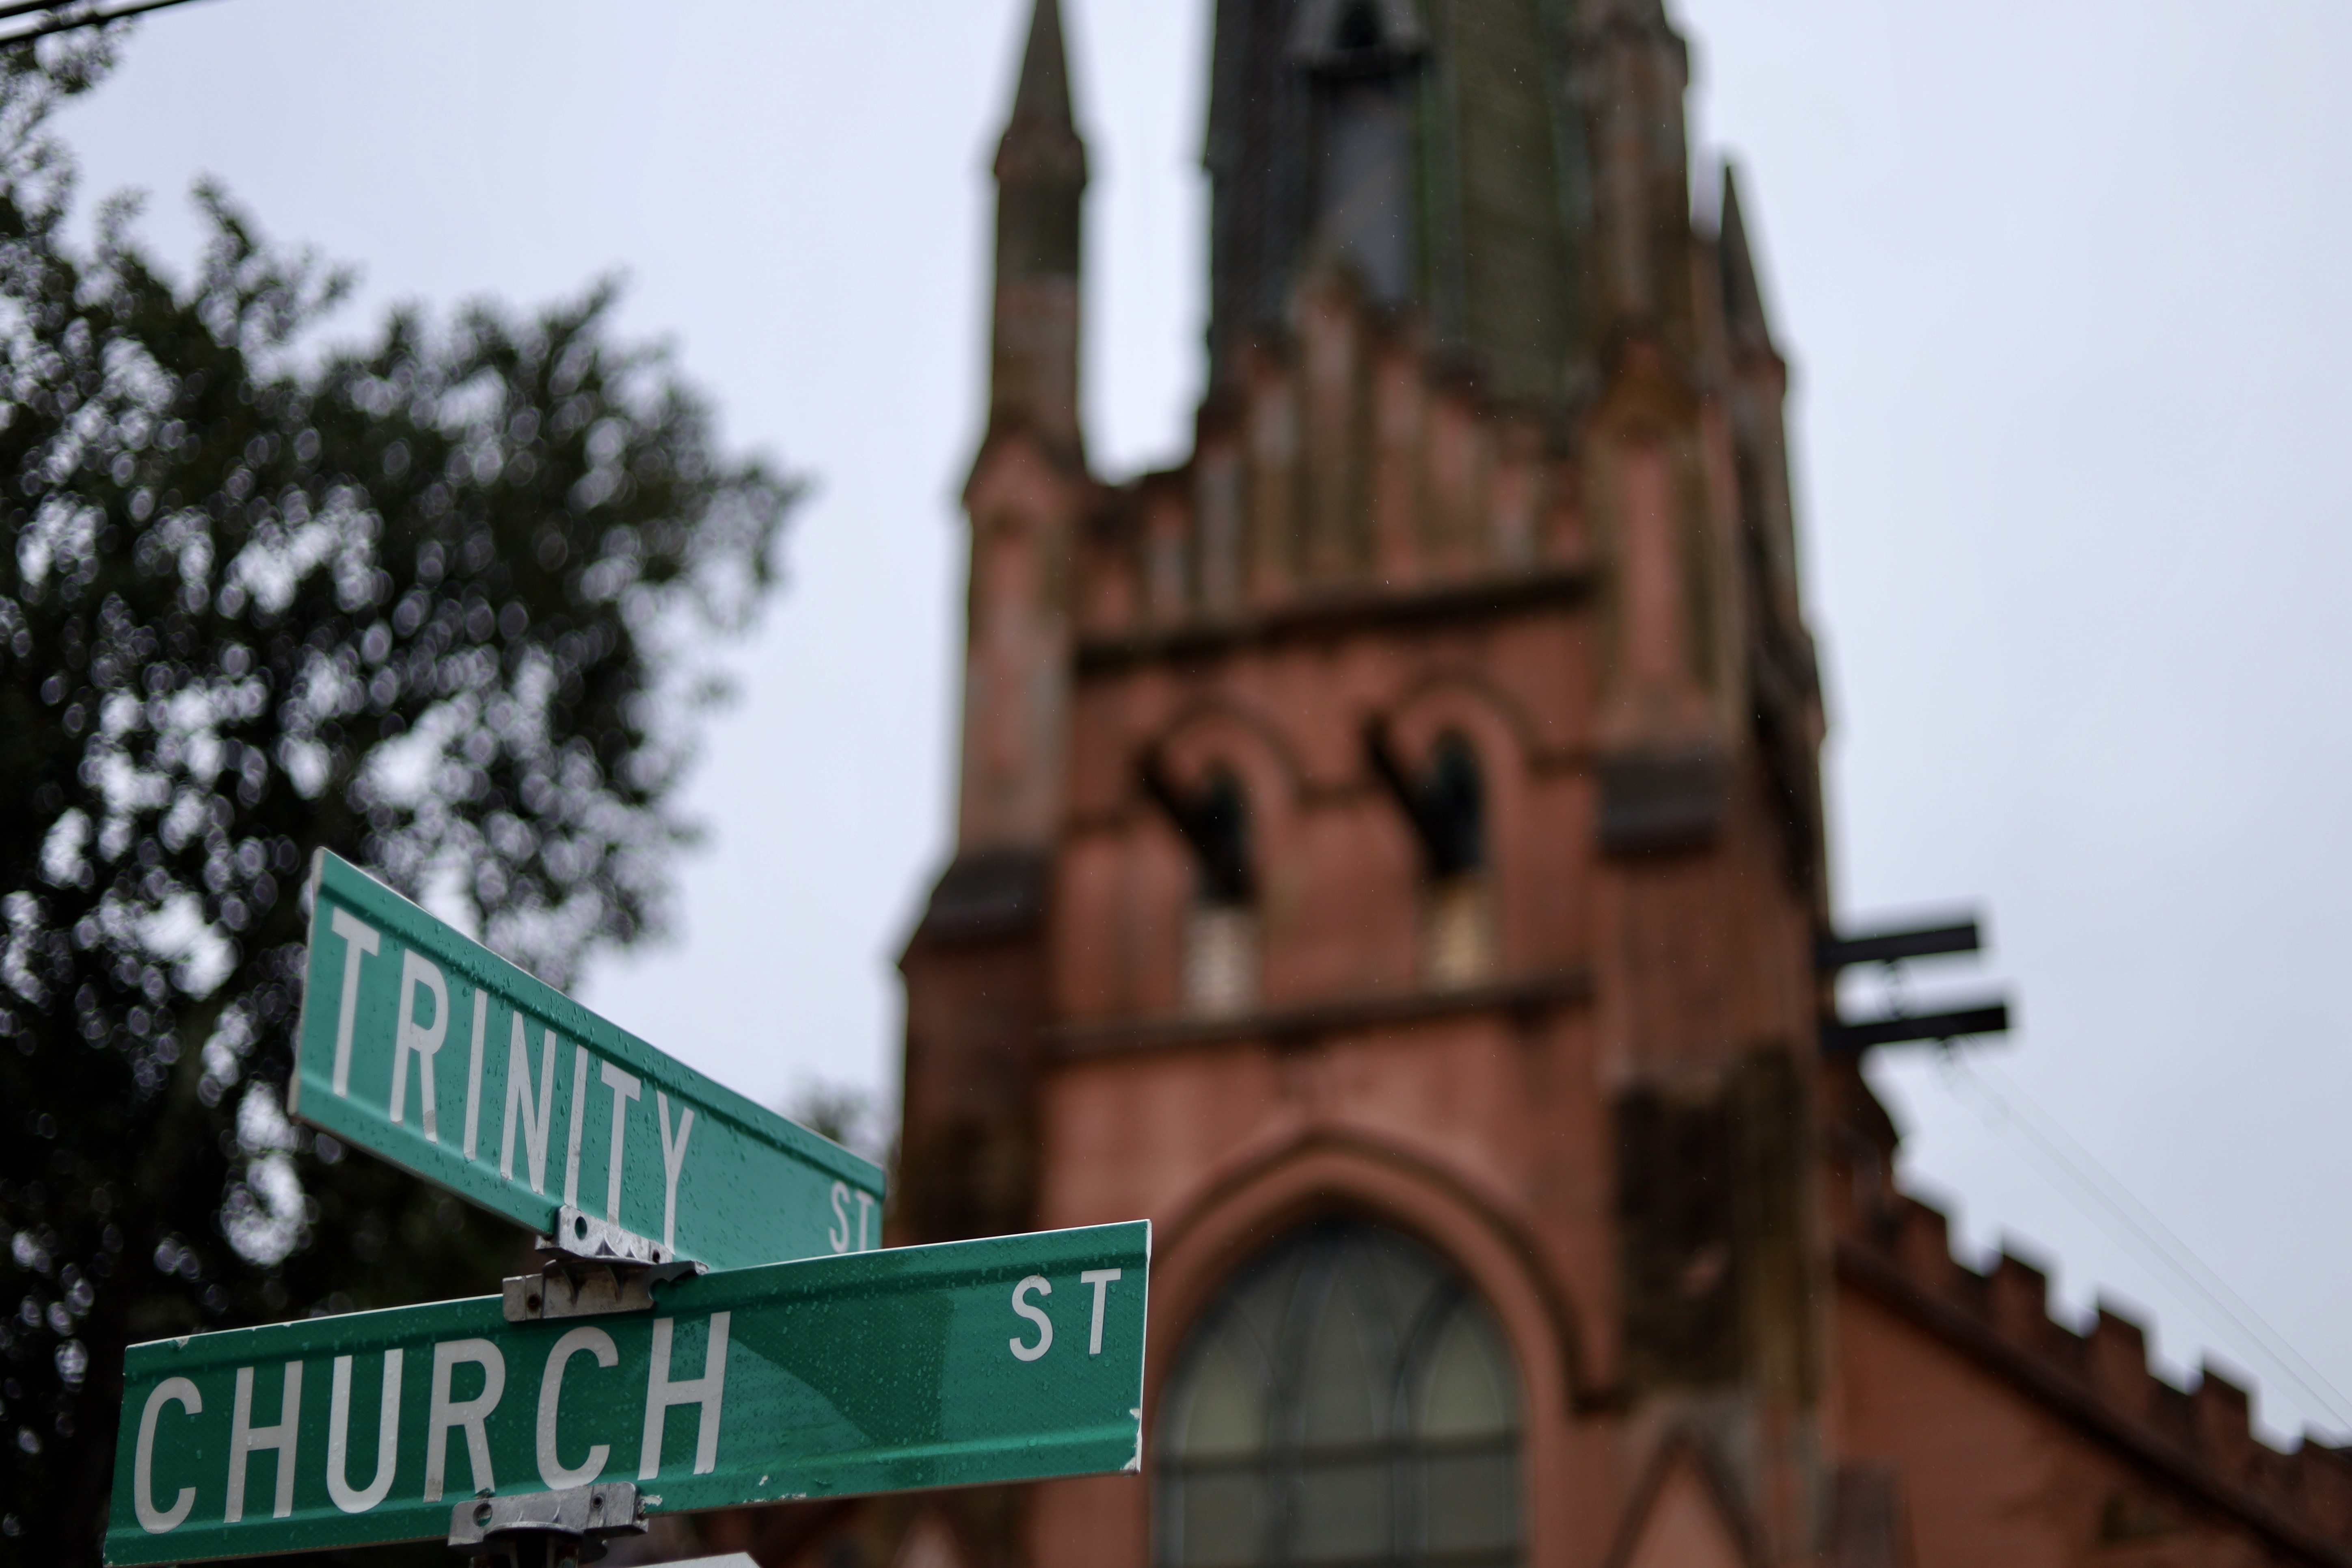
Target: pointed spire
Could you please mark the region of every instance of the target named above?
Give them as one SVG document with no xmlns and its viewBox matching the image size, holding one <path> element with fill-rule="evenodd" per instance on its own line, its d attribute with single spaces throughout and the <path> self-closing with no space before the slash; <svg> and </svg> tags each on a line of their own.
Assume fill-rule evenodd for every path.
<svg viewBox="0 0 2352 1568">
<path fill-rule="evenodd" d="M 1067 59 L 1058 0 L 1035 0 L 1011 114 L 998 151 L 993 172 L 1001 184 L 1019 183 L 1085 184 L 1085 151 L 1074 122 Z"/>
<path fill-rule="evenodd" d="M 1086 153 L 1073 121 L 1069 73 L 1058 0 L 1035 0 L 1013 108 L 993 163 L 998 191 L 991 404 L 992 431 L 1019 426 L 1065 458 L 1084 461 L 1077 405 L 1079 305 Z"/>
<path fill-rule="evenodd" d="M 1035 119 L 1067 125 L 1073 123 L 1066 60 L 1058 0 L 1038 0 L 1034 5 L 1012 117 L 1016 123 L 1024 119 Z"/>
<path fill-rule="evenodd" d="M 1727 162 L 1722 174 L 1722 205 L 1717 237 L 1727 326 L 1734 342 L 1770 348 L 1772 339 L 1755 261 L 1741 211 L 1735 170 Z"/>
</svg>

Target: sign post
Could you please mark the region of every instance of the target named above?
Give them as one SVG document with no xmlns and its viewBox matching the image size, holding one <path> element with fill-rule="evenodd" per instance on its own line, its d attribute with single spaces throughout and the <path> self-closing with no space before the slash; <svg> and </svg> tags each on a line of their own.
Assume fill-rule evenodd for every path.
<svg viewBox="0 0 2352 1568">
<path fill-rule="evenodd" d="M 640 1265 L 688 1261 L 727 1269 L 878 1247 L 884 1177 L 877 1167 L 696 1072 L 558 993 L 330 853 L 313 858 L 310 946 L 289 1111 L 305 1121 L 568 1247 L 602 1237 L 601 1255 Z"/>
<path fill-rule="evenodd" d="M 153 1342 L 130 1350 L 106 1559 L 122 1566 L 434 1538 L 477 1542 L 508 1523 L 598 1534 L 596 1521 L 769 1501 L 1138 1469 L 1150 1228 L 1140 1222 L 738 1268 L 657 1285 L 651 1310 L 515 1323 L 494 1296 Z"/>
</svg>

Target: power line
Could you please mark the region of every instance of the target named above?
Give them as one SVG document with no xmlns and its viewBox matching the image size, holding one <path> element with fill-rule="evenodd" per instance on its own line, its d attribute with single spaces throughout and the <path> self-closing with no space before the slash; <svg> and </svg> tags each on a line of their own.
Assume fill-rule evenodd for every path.
<svg viewBox="0 0 2352 1568">
<path fill-rule="evenodd" d="M 192 0 L 131 0 L 102 9 L 79 10 L 78 15 L 61 16 L 58 13 L 79 10 L 78 5 L 68 0 L 21 0 L 16 4 L 0 5 L 0 22 L 46 13 L 45 18 L 37 24 L 0 37 L 0 47 L 26 43 L 51 35 L 103 25 L 153 11 L 188 3 Z"/>
<path fill-rule="evenodd" d="M 2005 1094 L 1989 1080 L 1986 1073 L 1953 1049 L 1938 1052 L 1946 1085 L 1996 1132 L 2022 1134 L 2024 1151 L 2061 1174 L 2095 1205 L 2084 1210 L 2112 1237 L 2125 1242 L 2182 1285 L 2221 1320 L 2208 1319 L 2209 1327 L 2235 1329 L 2312 1405 L 2327 1412 L 2345 1429 L 2352 1431 L 2352 1404 L 2321 1373 L 2083 1145 L 2012 1083 Z M 2102 1213 L 2123 1226 L 2121 1236 L 2102 1218 Z M 1965 1081 L 1979 1100 L 1956 1090 Z"/>
</svg>

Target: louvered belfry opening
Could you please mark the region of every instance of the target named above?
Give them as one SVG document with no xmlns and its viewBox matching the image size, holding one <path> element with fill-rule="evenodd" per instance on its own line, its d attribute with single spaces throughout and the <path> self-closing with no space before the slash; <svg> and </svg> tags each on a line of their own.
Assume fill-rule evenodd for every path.
<svg viewBox="0 0 2352 1568">
<path fill-rule="evenodd" d="M 1186 791 L 1168 782 L 1154 761 L 1145 768 L 1144 785 L 1184 840 L 1192 856 L 1194 891 L 1187 909 L 1183 931 L 1182 1000 L 1186 1011 L 1196 1016 L 1221 1017 L 1243 1014 L 1258 1000 L 1260 934 L 1249 805 L 1241 784 L 1227 768 L 1213 767 L 1197 786 Z"/>
<path fill-rule="evenodd" d="M 1484 780 L 1475 751 L 1460 735 L 1449 733 L 1440 739 L 1418 784 L 1415 816 L 1422 827 L 1427 869 L 1423 909 L 1423 971 L 1425 983 L 1438 989 L 1475 984 L 1491 977 L 1496 967 L 1495 920 Z"/>
</svg>

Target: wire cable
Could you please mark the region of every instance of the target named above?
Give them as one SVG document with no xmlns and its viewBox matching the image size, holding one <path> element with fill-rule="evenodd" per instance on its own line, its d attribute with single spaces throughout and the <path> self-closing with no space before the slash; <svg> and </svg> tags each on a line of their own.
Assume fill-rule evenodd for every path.
<svg viewBox="0 0 2352 1568">
<path fill-rule="evenodd" d="M 2352 1405 L 2336 1388 L 2088 1151 L 2013 1083 L 1994 1084 L 1987 1072 L 1951 1048 L 1948 1043 L 1938 1054 L 1946 1086 L 1997 1133 L 2023 1135 L 2020 1148 L 2064 1177 L 2080 1197 L 2092 1200 L 2084 1212 L 2113 1237 L 2132 1246 L 2219 1317 L 2207 1319 L 2209 1328 L 2233 1330 L 2254 1346 L 2285 1382 L 2300 1391 L 2310 1406 L 2325 1410 L 2346 1431 L 2352 1431 Z M 2102 1212 L 2123 1227 L 2121 1236 L 2102 1219 Z"/>
<path fill-rule="evenodd" d="M 188 0 L 134 0 L 102 12 L 94 11 L 79 16 L 60 16 L 55 14 L 73 8 L 69 0 L 22 0 L 18 3 L 0 6 L 0 21 L 42 12 L 50 13 L 47 21 L 0 37 L 0 47 L 26 43 L 59 33 L 100 26 L 146 13 L 192 2 Z"/>
<path fill-rule="evenodd" d="M 13 0 L 13 3 L 0 5 L 0 20 L 7 20 L 37 12 L 54 13 L 70 8 L 79 0 Z"/>
</svg>

